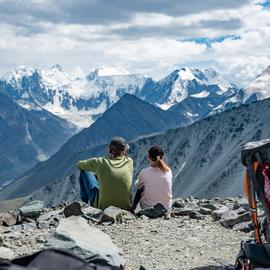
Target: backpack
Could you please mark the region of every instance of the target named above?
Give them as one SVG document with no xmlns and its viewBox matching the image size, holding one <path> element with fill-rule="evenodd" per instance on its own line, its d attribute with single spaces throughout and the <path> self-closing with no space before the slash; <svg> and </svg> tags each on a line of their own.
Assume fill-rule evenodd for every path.
<svg viewBox="0 0 270 270">
<path fill-rule="evenodd" d="M 255 238 L 241 243 L 241 249 L 236 259 L 235 268 L 245 270 L 255 269 L 255 267 L 270 267 L 270 210 L 270 139 L 255 142 L 250 142 L 242 146 L 241 157 L 242 163 L 246 168 L 246 173 L 244 177 L 244 189 L 247 197 L 252 223 L 252 227 L 254 231 Z M 258 203 L 262 206 L 264 212 L 263 216 L 258 217 Z"/>
<path fill-rule="evenodd" d="M 39 252 L 30 255 L 15 259 L 11 261 L 0 261 L 0 270 L 61 270 L 109 270 L 116 269 L 106 265 L 98 264 L 90 264 L 85 261 L 71 252 L 63 249 L 46 249 Z"/>
</svg>

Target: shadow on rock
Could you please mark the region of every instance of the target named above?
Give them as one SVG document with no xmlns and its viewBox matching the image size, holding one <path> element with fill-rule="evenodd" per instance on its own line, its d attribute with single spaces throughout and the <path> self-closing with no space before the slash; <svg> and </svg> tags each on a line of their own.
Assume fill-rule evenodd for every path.
<svg viewBox="0 0 270 270">
<path fill-rule="evenodd" d="M 210 266 L 206 266 L 193 268 L 189 269 L 191 270 L 221 270 L 228 269 L 223 266 L 208 265 Z"/>
</svg>

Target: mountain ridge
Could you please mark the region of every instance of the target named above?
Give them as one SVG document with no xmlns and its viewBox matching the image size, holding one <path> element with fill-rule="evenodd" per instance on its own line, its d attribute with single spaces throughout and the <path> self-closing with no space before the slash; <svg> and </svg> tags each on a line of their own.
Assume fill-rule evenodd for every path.
<svg viewBox="0 0 270 270">
<path fill-rule="evenodd" d="M 11 186 L 4 189 L 0 194 L 1 199 L 9 193 L 10 197 L 13 194 L 25 196 L 35 189 L 45 185 L 53 178 L 61 177 L 69 173 L 75 168 L 76 160 L 73 159 L 80 153 L 93 149 L 109 142 L 112 137 L 120 135 L 125 137 L 128 141 L 143 135 L 160 132 L 180 125 L 182 121 L 171 112 L 162 110 L 141 100 L 134 96 L 126 94 L 115 104 L 110 108 L 91 126 L 83 130 L 71 138 L 60 148 L 58 152 L 45 162 L 37 164 L 36 168 L 29 171 L 22 175 L 19 180 L 15 181 Z M 16 194 L 16 188 L 22 191 Z M 11 189 L 10 193 L 6 190 Z"/>
</svg>

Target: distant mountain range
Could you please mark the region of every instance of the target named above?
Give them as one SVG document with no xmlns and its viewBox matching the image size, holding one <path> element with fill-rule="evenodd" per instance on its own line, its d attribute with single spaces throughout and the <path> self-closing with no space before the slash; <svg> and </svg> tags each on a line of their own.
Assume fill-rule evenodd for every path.
<svg viewBox="0 0 270 270">
<path fill-rule="evenodd" d="M 176 150 L 189 146 L 186 151 L 191 151 L 192 159 L 196 162 L 196 156 L 207 155 L 211 161 L 211 155 L 215 156 L 216 150 L 205 152 L 200 146 L 208 143 L 208 138 L 201 141 L 201 137 L 192 139 L 193 134 L 205 134 L 211 129 L 217 140 L 221 140 L 214 131 L 222 128 L 215 121 L 213 126 L 205 125 L 207 130 L 198 123 L 208 123 L 209 119 L 217 119 L 225 130 L 226 138 L 231 137 L 230 132 L 234 133 L 231 125 L 236 125 L 226 118 L 229 113 L 238 113 L 237 109 L 230 109 L 240 105 L 269 97 L 270 67 L 256 77 L 254 81 L 245 89 L 239 89 L 222 78 L 218 73 L 211 69 L 202 70 L 187 68 L 176 70 L 163 79 L 157 82 L 150 78 L 146 78 L 138 75 L 125 75 L 101 76 L 98 70 L 92 72 L 86 77 L 72 78 L 59 66 L 55 66 L 47 71 L 40 71 L 29 68 L 21 67 L 7 74 L 0 82 L 0 91 L 23 111 L 31 113 L 41 111 L 48 113 L 45 108 L 58 115 L 74 122 L 80 127 L 93 123 L 89 128 L 84 129 L 69 140 L 58 152 L 45 162 L 39 163 L 36 167 L 22 175 L 17 181 L 0 193 L 0 198 L 12 198 L 29 194 L 33 191 L 49 184 L 74 172 L 74 165 L 78 159 L 101 153 L 106 154 L 104 146 L 112 136 L 121 135 L 130 140 L 135 140 L 140 137 L 172 128 L 189 126 L 181 129 L 176 137 L 170 130 L 160 143 L 168 152 L 171 157 L 175 156 L 172 166 L 177 179 L 186 169 L 187 161 L 183 161 L 180 168 L 177 160 L 183 153 Z M 211 192 L 192 190 L 192 185 L 187 182 L 183 188 L 179 185 L 175 185 L 175 192 L 181 191 L 178 195 L 194 194 L 210 196 Z M 237 131 L 246 128 L 247 124 L 245 118 L 236 117 L 239 127 L 235 127 L 235 139 L 238 143 L 243 134 Z M 135 145 L 133 154 L 139 165 L 145 164 L 144 155 L 136 156 L 136 151 L 140 153 L 140 143 Z M 158 137 L 142 138 L 144 152 L 147 145 L 158 142 Z M 269 112 L 260 111 L 260 105 L 254 105 L 261 118 Z M 254 107 L 241 106 L 239 115 L 245 115 L 245 111 Z M 206 167 L 211 184 L 213 179 L 220 183 Z M 230 147 L 221 143 L 220 155 Z M 196 172 L 199 162 L 195 163 L 194 167 L 190 167 L 196 179 Z M 254 124 L 252 118 L 256 119 L 255 115 L 249 114 L 247 120 Z M 58 134 L 58 128 L 50 127 L 51 133 Z M 210 118 L 205 117 L 222 112 L 229 109 L 229 111 Z M 233 175 L 237 167 L 234 163 L 234 168 L 229 173 Z M 179 144 L 186 138 L 190 138 L 187 143 Z M 66 136 L 59 143 L 58 147 L 65 142 Z M 209 147 L 215 147 L 215 140 Z M 179 143 L 177 149 L 172 146 Z M 174 148 L 175 154 L 169 151 Z M 187 126 L 196 121 L 200 121 L 192 125 Z M 226 169 L 231 167 L 226 163 Z M 180 178 L 179 183 L 185 182 Z M 197 182 L 204 185 L 208 186 L 203 182 Z M 252 130 L 248 136 L 254 134 Z M 175 137 L 172 142 L 170 136 Z M 208 162 L 203 159 L 202 164 Z"/>
<path fill-rule="evenodd" d="M 186 119 L 184 122 L 191 123 L 200 119 L 214 112 L 218 107 L 220 112 L 226 107 L 222 104 L 230 98 L 237 95 L 239 91 L 236 86 L 230 83 L 212 69 L 181 68 L 174 71 L 163 79 L 157 81 L 140 75 L 132 74 L 105 76 L 98 69 L 85 76 L 78 77 L 69 75 L 61 66 L 56 65 L 48 70 L 39 70 L 22 66 L 7 73 L 0 81 L 0 91 L 10 97 L 24 107 L 28 109 L 37 104 L 52 113 L 72 122 L 80 128 L 87 127 L 91 124 L 103 113 L 126 93 L 134 95 L 149 103 L 164 109 L 171 109 Z M 179 105 L 183 102 L 183 106 Z"/>
<path fill-rule="evenodd" d="M 26 170 L 30 168 L 38 162 L 46 159 L 51 155 L 55 153 L 64 142 L 74 134 L 76 129 L 74 125 L 52 114 L 40 107 L 36 107 L 35 110 L 27 110 L 23 108 L 7 96 L 0 93 L 0 185 L 9 180 L 13 179 Z"/>
<path fill-rule="evenodd" d="M 75 170 L 75 165 L 79 158 L 82 158 L 84 153 L 89 150 L 100 146 L 106 144 L 106 148 L 111 138 L 118 135 L 124 136 L 127 140 L 131 140 L 147 134 L 155 133 L 179 126 L 182 122 L 180 118 L 170 111 L 164 111 L 159 108 L 149 104 L 141 100 L 134 96 L 126 94 L 115 104 L 110 108 L 92 125 L 88 128 L 84 129 L 65 143 L 59 151 L 48 160 L 38 164 L 35 168 L 27 172 L 18 180 L 11 185 L 4 189 L 2 193 L 0 191 L 0 199 L 27 195 L 37 189 L 50 183 L 54 180 L 70 173 Z"/>
</svg>

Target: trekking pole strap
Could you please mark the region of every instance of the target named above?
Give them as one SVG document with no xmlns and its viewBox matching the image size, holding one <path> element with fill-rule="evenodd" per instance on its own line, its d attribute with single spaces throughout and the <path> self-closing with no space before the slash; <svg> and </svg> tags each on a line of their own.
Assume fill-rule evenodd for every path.
<svg viewBox="0 0 270 270">
<path fill-rule="evenodd" d="M 250 208 L 253 221 L 253 222 L 255 226 L 255 230 L 256 240 L 260 243 L 261 243 L 261 239 L 260 235 L 258 222 L 257 215 L 257 204 L 255 194 L 255 188 L 257 183 L 256 182 L 256 176 L 253 165 L 251 157 L 247 158 L 247 180 L 248 194 L 248 198 L 249 208 Z"/>
</svg>

